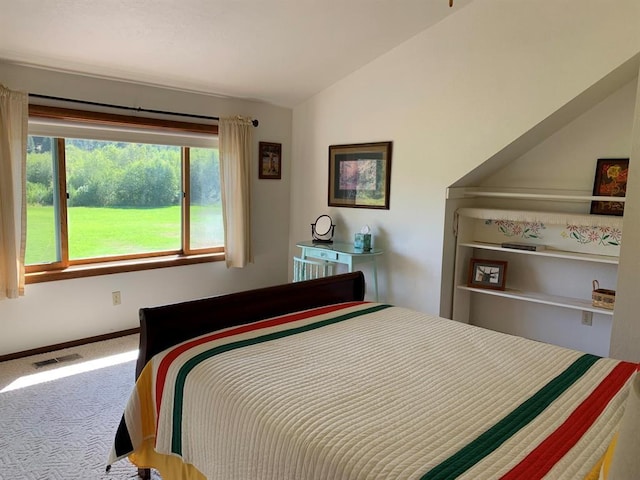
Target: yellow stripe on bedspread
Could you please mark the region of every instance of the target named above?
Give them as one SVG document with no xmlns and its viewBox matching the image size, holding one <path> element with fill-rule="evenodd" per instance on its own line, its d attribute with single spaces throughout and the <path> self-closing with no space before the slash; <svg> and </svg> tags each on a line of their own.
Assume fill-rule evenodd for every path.
<svg viewBox="0 0 640 480">
<path fill-rule="evenodd" d="M 145 366 L 136 383 L 136 392 L 138 407 L 139 423 L 135 421 L 127 422 L 129 426 L 141 425 L 142 431 L 142 440 L 135 452 L 128 457 L 132 463 L 140 468 L 154 468 L 159 472 L 163 479 L 198 480 L 206 480 L 205 476 L 191 464 L 185 463 L 181 457 L 177 456 L 158 453 L 155 449 L 156 432 L 155 405 L 152 394 L 153 376 L 153 370 L 151 362 Z"/>
</svg>

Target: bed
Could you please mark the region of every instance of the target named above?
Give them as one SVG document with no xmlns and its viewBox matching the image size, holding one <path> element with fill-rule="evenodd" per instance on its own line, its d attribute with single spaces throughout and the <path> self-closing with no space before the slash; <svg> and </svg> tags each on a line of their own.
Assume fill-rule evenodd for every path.
<svg viewBox="0 0 640 480">
<path fill-rule="evenodd" d="M 140 310 L 141 334 L 136 383 L 117 431 L 109 465 L 127 456 L 141 469 L 156 468 L 164 480 L 331 479 L 515 479 L 640 478 L 640 382 L 637 364 L 609 359 L 495 332 L 391 305 L 364 301 L 364 278 L 360 272 Z"/>
</svg>

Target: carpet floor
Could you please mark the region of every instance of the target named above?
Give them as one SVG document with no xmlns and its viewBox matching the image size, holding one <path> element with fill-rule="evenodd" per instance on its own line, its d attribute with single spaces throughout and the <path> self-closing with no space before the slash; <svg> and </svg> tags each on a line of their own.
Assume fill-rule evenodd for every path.
<svg viewBox="0 0 640 480">
<path fill-rule="evenodd" d="M 36 368 L 32 363 L 42 358 L 59 357 L 77 353 L 81 358 L 64 363 L 65 369 L 70 364 L 80 364 L 89 360 L 121 353 L 126 349 L 133 350 L 137 349 L 137 336 L 130 336 L 61 351 L 0 363 L 0 480 L 48 480 L 95 479 L 116 480 L 137 478 L 137 468 L 125 459 L 116 463 L 107 475 L 105 469 L 115 432 L 134 384 L 135 364 L 134 360 L 32 385 L 11 389 L 10 382 L 47 371 L 53 374 L 62 364 Z M 153 479 L 160 479 L 154 472 Z"/>
</svg>

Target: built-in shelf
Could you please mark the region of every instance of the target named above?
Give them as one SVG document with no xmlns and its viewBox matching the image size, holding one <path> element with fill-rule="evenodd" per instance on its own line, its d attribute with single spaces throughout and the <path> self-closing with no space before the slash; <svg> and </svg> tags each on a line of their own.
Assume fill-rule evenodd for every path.
<svg viewBox="0 0 640 480">
<path fill-rule="evenodd" d="M 491 302 L 473 302 L 472 298 L 483 295 L 506 298 L 539 306 L 560 307 L 552 312 L 542 308 L 528 308 L 525 316 L 532 319 L 546 319 L 549 315 L 567 322 L 575 319 L 574 311 L 595 313 L 611 318 L 614 314 L 613 310 L 593 306 L 587 286 L 595 278 L 607 288 L 615 287 L 624 219 L 618 216 L 593 215 L 563 211 L 541 211 L 525 209 L 508 209 L 466 204 L 455 211 L 454 230 L 456 234 L 455 285 L 453 299 L 453 319 L 480 324 L 495 324 L 495 312 L 491 310 Z M 470 287 L 467 282 L 472 258 L 485 257 L 508 262 L 509 267 L 506 273 L 506 290 Z M 590 201 L 600 198 L 573 192 L 534 191 L 514 192 L 477 187 L 465 189 L 456 188 L 457 198 L 464 198 L 468 195 L 502 197 L 505 203 L 515 198 L 548 200 L 565 199 Z M 501 244 L 518 242 L 539 246 L 539 250 L 504 248 Z M 505 331 L 510 328 L 506 321 L 500 320 Z M 585 288 L 577 288 L 576 282 L 585 283 Z"/>
<path fill-rule="evenodd" d="M 577 201 L 612 201 L 624 203 L 626 201 L 626 197 L 595 196 L 577 195 L 555 194 L 511 193 L 487 191 L 475 191 L 473 192 L 465 192 L 464 196 L 469 197 L 507 198 L 514 199 L 539 200 Z"/>
<path fill-rule="evenodd" d="M 558 258 L 585 261 L 618 265 L 620 259 L 616 256 L 599 255 L 595 254 L 563 251 L 561 250 L 548 249 L 532 251 L 508 248 L 504 248 L 497 244 L 478 242 L 465 242 L 458 245 L 464 247 L 474 248 L 487 250 L 502 251 L 506 253 L 511 253 L 551 257 Z"/>
<path fill-rule="evenodd" d="M 596 196 L 580 191 L 553 191 L 533 189 L 520 189 L 517 191 L 511 191 L 507 189 L 475 187 L 450 187 L 448 190 L 448 198 L 477 198 L 481 197 L 490 198 L 518 199 L 527 200 L 536 200 L 574 202 L 608 201 L 623 202 L 627 201 L 625 197 Z"/>
<path fill-rule="evenodd" d="M 612 316 L 614 311 L 592 306 L 592 300 L 579 299 L 568 297 L 558 296 L 545 294 L 538 292 L 523 291 L 514 289 L 498 290 L 475 288 L 459 285 L 457 289 L 483 294 L 542 304 L 583 311 L 593 312 L 600 314 Z"/>
</svg>

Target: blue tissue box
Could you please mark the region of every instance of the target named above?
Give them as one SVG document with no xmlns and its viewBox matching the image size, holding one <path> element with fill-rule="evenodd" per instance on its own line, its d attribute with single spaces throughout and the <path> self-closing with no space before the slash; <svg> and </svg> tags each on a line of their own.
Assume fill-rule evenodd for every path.
<svg viewBox="0 0 640 480">
<path fill-rule="evenodd" d="M 357 249 L 362 249 L 363 251 L 367 251 L 371 250 L 371 234 L 355 233 L 354 246 Z"/>
</svg>

